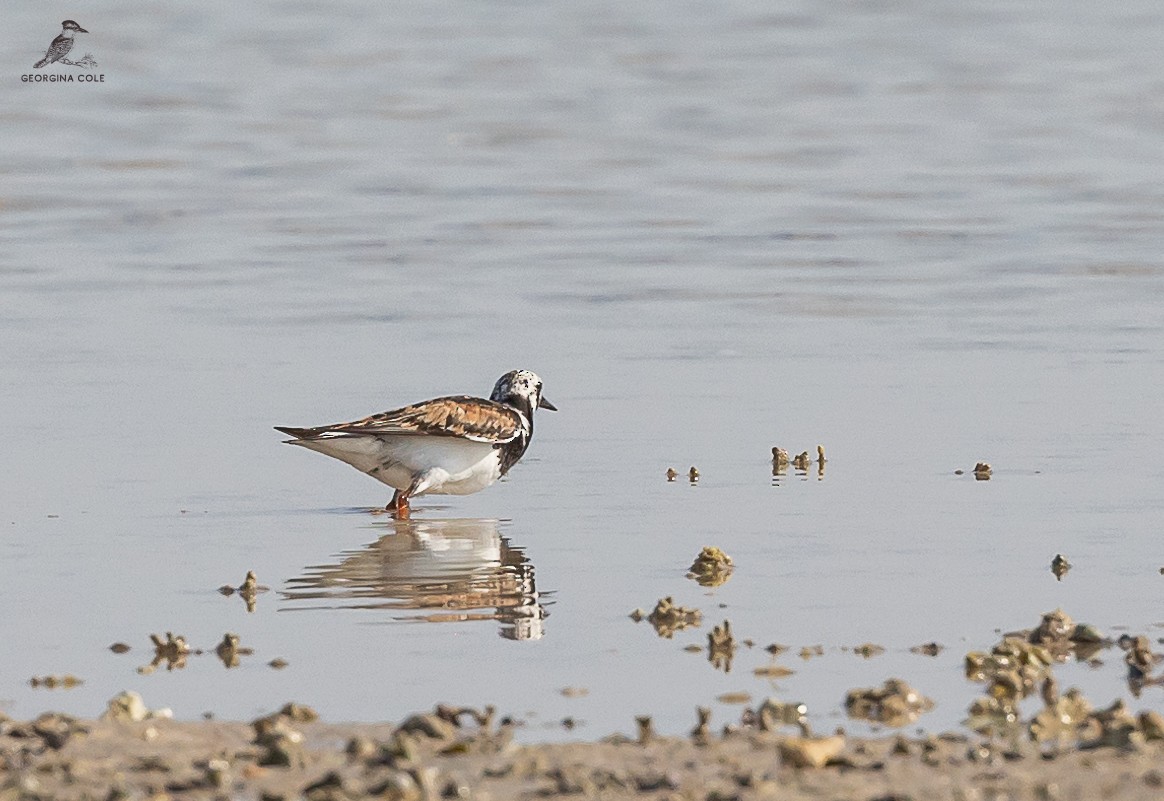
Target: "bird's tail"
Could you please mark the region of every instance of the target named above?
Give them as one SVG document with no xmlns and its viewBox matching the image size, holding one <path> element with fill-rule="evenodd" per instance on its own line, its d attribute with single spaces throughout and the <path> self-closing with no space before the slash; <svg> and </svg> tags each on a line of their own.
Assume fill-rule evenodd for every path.
<svg viewBox="0 0 1164 801">
<path fill-rule="evenodd" d="M 49 59 L 45 58 L 36 63 L 33 68 L 38 69 L 43 67 L 49 63 Z"/>
</svg>

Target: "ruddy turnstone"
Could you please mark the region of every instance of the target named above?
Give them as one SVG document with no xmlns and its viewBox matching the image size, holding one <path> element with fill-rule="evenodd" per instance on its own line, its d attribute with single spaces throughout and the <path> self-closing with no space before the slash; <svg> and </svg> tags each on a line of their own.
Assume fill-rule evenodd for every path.
<svg viewBox="0 0 1164 801">
<path fill-rule="evenodd" d="M 442 397 L 380 413 L 359 420 L 310 428 L 274 427 L 295 438 L 285 442 L 307 448 L 346 462 L 396 490 L 387 508 L 404 517 L 409 513 L 409 498 L 426 494 L 448 494 L 463 495 L 477 492 L 499 480 L 523 456 L 532 438 L 534 408 L 558 410 L 542 396 L 542 380 L 528 370 L 513 370 L 498 379 L 488 400 L 464 395 Z"/>
</svg>

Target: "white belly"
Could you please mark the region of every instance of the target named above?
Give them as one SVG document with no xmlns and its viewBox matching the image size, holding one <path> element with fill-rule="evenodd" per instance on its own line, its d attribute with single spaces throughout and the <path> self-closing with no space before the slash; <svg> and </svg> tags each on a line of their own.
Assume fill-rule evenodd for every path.
<svg viewBox="0 0 1164 801">
<path fill-rule="evenodd" d="M 417 478 L 422 478 L 422 487 L 415 494 L 470 494 L 481 490 L 495 482 L 500 476 L 499 452 L 491 444 L 449 437 L 398 435 L 377 437 L 363 436 L 326 437 L 316 440 L 299 440 L 294 443 L 348 463 L 380 481 L 399 490 L 408 489 Z"/>
</svg>

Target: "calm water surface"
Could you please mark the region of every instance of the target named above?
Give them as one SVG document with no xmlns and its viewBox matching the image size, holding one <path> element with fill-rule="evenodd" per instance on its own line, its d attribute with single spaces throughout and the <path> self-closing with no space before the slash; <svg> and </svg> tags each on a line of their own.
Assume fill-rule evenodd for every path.
<svg viewBox="0 0 1164 801">
<path fill-rule="evenodd" d="M 333 719 L 395 719 L 439 701 L 487 703 L 527 720 L 530 739 L 606 735 L 649 713 L 666 733 L 689 729 L 694 707 L 732 690 L 806 701 L 818 727 L 843 724 L 843 692 L 900 675 L 939 701 L 924 726 L 954 727 L 979 689 L 960 678 L 961 656 L 1057 607 L 1107 630 L 1157 635 L 1164 618 L 1164 449 L 1164 190 L 1157 178 L 1164 149 L 1164 22 L 1156 3 L 1006 2 L 664 3 L 205 4 L 195 10 L 117 1 L 71 14 L 91 32 L 77 46 L 98 60 L 103 85 L 21 83 L 58 29 L 59 13 L 27 1 L 10 8 L 0 86 L 0 559 L 0 711 L 29 716 L 49 708 L 90 715 L 127 687 L 182 717 L 248 718 L 294 698 Z M 487 391 L 500 373 L 518 366 L 539 371 L 559 414 L 539 414 L 532 450 L 506 481 L 475 497 L 422 499 L 408 525 L 368 513 L 391 493 L 342 464 L 282 445 L 272 427 L 348 419 L 438 394 Z M 147 635 L 171 630 L 208 650 L 230 630 L 256 652 L 229 671 L 209 653 L 178 670 L 139 674 L 152 655 Z M 704 610 L 704 627 L 664 639 L 626 616 L 666 595 Z M 725 674 L 684 649 L 724 618 L 754 643 Z M 738 564 L 727 585 L 706 591 L 682 575 L 702 545 L 720 545 Z M 769 642 L 826 649 L 776 685 L 753 676 Z M 770 447 L 811 450 L 820 442 L 831 457 L 825 475 L 771 477 Z M 1118 651 L 1100 669 L 1061 668 L 1101 704 L 1124 692 Z M 249 614 L 242 599 L 217 593 L 252 569 L 269 588 Z M 70 692 L 30 688 L 30 676 L 70 673 L 86 681 Z M 953 474 L 982 459 L 996 467 L 988 483 Z M 870 641 L 889 650 L 866 661 L 842 649 Z M 1047 568 L 1060 551 L 1076 566 L 1060 583 Z M 948 648 L 934 659 L 907 650 L 934 639 Z M 697 464 L 699 485 L 662 478 Z M 714 703 L 717 725 L 740 711 Z"/>
</svg>

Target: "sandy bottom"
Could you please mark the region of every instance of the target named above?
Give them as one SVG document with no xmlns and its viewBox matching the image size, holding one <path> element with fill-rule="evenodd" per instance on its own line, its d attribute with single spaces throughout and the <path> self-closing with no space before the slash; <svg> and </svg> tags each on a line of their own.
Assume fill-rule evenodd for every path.
<svg viewBox="0 0 1164 801">
<path fill-rule="evenodd" d="M 724 734 L 694 733 L 690 738 L 664 738 L 645 733 L 643 742 L 619 738 L 573 744 L 516 745 L 506 721 L 495 722 L 491 713 L 446 708 L 412 717 L 400 724 L 328 724 L 317 721 L 311 709 L 294 706 L 255 722 L 178 722 L 166 719 L 124 720 L 80 720 L 48 713 L 33 721 L 0 721 L 0 799 L 121 799 L 126 798 L 349 799 L 371 797 L 394 799 L 529 799 L 562 798 L 723 800 L 728 799 L 1049 799 L 1149 799 L 1164 795 L 1164 741 L 1133 737 L 1121 743 L 1052 749 L 1019 740 L 1008 744 L 965 733 L 912 740 L 896 736 L 868 739 L 833 736 L 814 739 L 756 729 Z"/>
</svg>

